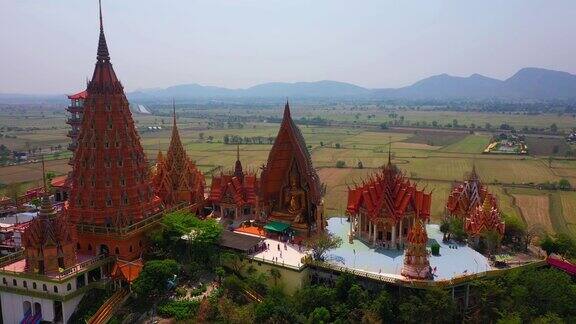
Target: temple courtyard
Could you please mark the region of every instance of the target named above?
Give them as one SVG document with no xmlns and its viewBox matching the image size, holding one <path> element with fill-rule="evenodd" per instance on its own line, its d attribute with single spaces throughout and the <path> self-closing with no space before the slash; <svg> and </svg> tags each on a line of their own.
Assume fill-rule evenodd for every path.
<svg viewBox="0 0 576 324">
<path fill-rule="evenodd" d="M 362 241 L 355 239 L 351 245 L 348 240 L 349 223 L 343 218 L 335 217 L 328 219 L 327 230 L 341 238 L 343 242 L 339 248 L 329 251 L 327 257 L 328 262 L 338 266 L 392 278 L 403 278 L 400 273 L 404 262 L 403 250 L 374 248 Z M 442 243 L 442 235 L 437 224 L 427 224 L 426 228 L 429 239 L 427 247 L 436 242 L 440 245 L 440 256 L 430 255 L 429 259 L 435 280 L 448 280 L 453 278 L 487 271 L 492 269 L 488 259 L 467 245 L 461 245 L 454 243 Z M 270 238 L 263 238 L 269 249 L 255 253 L 252 257 L 290 267 L 300 268 L 302 264 L 302 259 L 307 253 L 304 247 L 292 244 L 286 244 Z M 251 234 L 241 233 L 247 235 Z"/>
<path fill-rule="evenodd" d="M 404 255 L 402 250 L 374 248 L 356 238 L 351 245 L 348 240 L 349 224 L 345 218 L 329 218 L 327 227 L 328 231 L 342 238 L 342 245 L 337 249 L 330 251 L 328 257 L 329 262 L 357 270 L 394 277 L 401 277 L 400 273 L 404 260 Z M 435 280 L 445 280 L 464 275 L 487 271 L 491 269 L 489 260 L 484 256 L 468 246 L 453 243 L 449 244 L 442 242 L 443 235 L 436 224 L 427 224 L 426 228 L 429 238 L 427 246 L 429 247 L 435 240 L 440 246 L 440 256 L 430 255 L 429 261 L 433 271 Z"/>
</svg>

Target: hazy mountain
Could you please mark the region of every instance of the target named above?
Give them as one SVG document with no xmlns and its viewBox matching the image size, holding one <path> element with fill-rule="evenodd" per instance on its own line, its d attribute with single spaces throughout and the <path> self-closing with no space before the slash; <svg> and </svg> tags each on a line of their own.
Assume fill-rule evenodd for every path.
<svg viewBox="0 0 576 324">
<path fill-rule="evenodd" d="M 347 83 L 332 81 L 319 81 L 317 82 L 298 82 L 294 83 L 274 82 L 261 84 L 245 89 L 233 89 L 211 86 L 204 86 L 196 84 L 189 84 L 173 86 L 165 89 L 142 90 L 128 94 L 129 97 L 136 100 L 141 99 L 156 99 L 173 98 L 178 99 L 201 98 L 242 98 L 259 97 L 266 98 L 289 97 L 312 97 L 316 98 L 369 96 L 372 92 L 371 90 Z"/>
<path fill-rule="evenodd" d="M 504 82 L 504 88 L 508 94 L 523 98 L 547 100 L 552 99 L 572 99 L 576 98 L 576 75 L 565 72 L 536 68 L 523 68 Z"/>
<path fill-rule="evenodd" d="M 409 86 L 393 89 L 368 89 L 348 83 L 332 81 L 304 82 L 288 83 L 278 82 L 266 83 L 243 89 L 232 89 L 194 84 L 173 86 L 162 90 L 144 91 L 129 93 L 130 98 L 136 100 L 176 98 L 177 99 L 208 98 L 281 98 L 285 97 L 300 98 L 345 98 L 384 99 L 396 99 L 417 100 L 424 99 L 447 100 L 461 99 L 476 100 L 576 100 L 576 75 L 564 72 L 535 68 L 523 68 L 511 77 L 503 81 L 478 74 L 473 74 L 467 77 L 451 76 L 447 74 L 436 75 L 419 81 Z"/>
<path fill-rule="evenodd" d="M 452 99 L 457 98 L 480 99 L 499 97 L 503 95 L 502 87 L 503 81 L 483 76 L 478 74 L 474 74 L 468 77 L 461 77 L 451 76 L 447 74 L 442 74 L 427 78 L 417 82 L 410 86 L 394 89 L 374 90 L 378 93 L 385 97 L 423 99 Z"/>
<path fill-rule="evenodd" d="M 500 80 L 476 74 L 465 77 L 451 76 L 447 74 L 436 75 L 419 81 L 409 86 L 393 89 L 368 89 L 353 84 L 335 81 L 299 82 L 292 83 L 278 82 L 265 83 L 243 89 L 232 89 L 214 86 L 205 86 L 197 84 L 189 84 L 177 85 L 166 88 L 142 89 L 127 94 L 130 100 L 135 103 L 150 101 L 168 101 L 173 98 L 179 101 L 204 99 L 237 100 L 250 101 L 258 98 L 273 99 L 286 98 L 339 99 L 344 98 L 374 100 L 398 99 L 403 100 L 415 100 L 432 99 L 441 101 L 458 99 L 469 100 L 500 100 L 504 101 L 533 100 L 539 101 L 562 100 L 576 102 L 576 75 L 564 72 L 535 68 L 524 68 L 506 80 Z M 0 103 L 24 103 L 47 101 L 64 100 L 66 96 L 45 96 L 0 94 Z"/>
</svg>

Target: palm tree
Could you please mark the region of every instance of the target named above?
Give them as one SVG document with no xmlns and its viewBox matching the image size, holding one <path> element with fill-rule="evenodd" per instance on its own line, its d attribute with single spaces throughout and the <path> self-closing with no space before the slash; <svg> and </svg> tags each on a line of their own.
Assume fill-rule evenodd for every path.
<svg viewBox="0 0 576 324">
<path fill-rule="evenodd" d="M 276 287 L 278 279 L 281 277 L 281 274 L 279 270 L 275 268 L 272 268 L 269 270 L 270 274 L 274 280 L 274 284 Z"/>
</svg>

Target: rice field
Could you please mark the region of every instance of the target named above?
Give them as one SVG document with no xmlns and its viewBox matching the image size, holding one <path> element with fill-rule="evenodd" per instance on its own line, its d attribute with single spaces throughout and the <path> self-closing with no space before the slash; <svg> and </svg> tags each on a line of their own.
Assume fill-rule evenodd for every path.
<svg viewBox="0 0 576 324">
<path fill-rule="evenodd" d="M 474 164 L 483 181 L 490 184 L 490 191 L 497 196 L 502 213 L 519 218 L 521 213 L 528 224 L 541 223 L 551 230 L 568 232 L 576 236 L 576 193 L 510 189 L 516 184 L 552 182 L 566 178 L 576 187 L 576 160 L 553 160 L 550 167 L 546 157 L 480 155 L 491 135 L 458 132 L 394 131 L 383 132 L 358 128 L 334 127 L 300 126 L 303 135 L 321 179 L 327 186 L 325 205 L 327 215 L 341 215 L 346 207 L 347 185 L 358 182 L 387 162 L 390 141 L 393 162 L 421 187 L 432 192 L 432 220 L 437 223 L 444 214 L 444 206 L 453 182 L 462 180 L 471 170 Z M 280 124 L 262 123 L 246 123 L 243 128 L 216 129 L 207 119 L 178 117 L 178 126 L 182 141 L 190 157 L 204 173 L 216 170 L 232 170 L 236 157 L 236 145 L 226 145 L 223 140 L 225 135 L 236 135 L 242 137 L 275 137 Z M 26 147 L 41 147 L 69 143 L 65 133 L 68 129 L 63 115 L 46 118 L 45 125 L 40 114 L 26 118 L 15 116 L 1 116 L 0 126 L 12 123 L 37 129 L 26 132 L 17 130 L 17 138 L 0 138 L 0 143 L 12 149 L 22 149 Z M 164 125 L 163 131 L 141 132 L 142 144 L 150 162 L 154 162 L 159 149 L 166 151 L 170 142 L 172 118 L 157 116 L 136 116 L 137 127 Z M 24 188 L 40 184 L 40 163 L 0 167 L 0 183 L 22 182 Z M 259 172 L 260 167 L 267 162 L 271 144 L 240 144 L 240 156 L 244 168 Z M 47 162 L 47 170 L 63 175 L 70 170 L 67 158 Z M 344 161 L 347 168 L 340 169 L 335 167 L 337 161 Z M 425 113 L 409 115 L 430 118 L 434 117 Z M 364 169 L 357 169 L 358 162 L 362 162 Z"/>
<path fill-rule="evenodd" d="M 523 217 L 528 224 L 541 226 L 547 233 L 555 233 L 555 229 L 552 223 L 549 211 L 550 202 L 548 195 L 539 195 L 517 194 L 513 194 L 514 197 L 518 206 L 522 213 Z"/>
</svg>

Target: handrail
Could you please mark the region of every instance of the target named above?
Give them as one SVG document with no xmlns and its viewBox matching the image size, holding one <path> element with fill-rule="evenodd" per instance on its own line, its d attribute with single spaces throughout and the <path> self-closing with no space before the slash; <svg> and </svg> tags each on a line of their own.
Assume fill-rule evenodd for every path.
<svg viewBox="0 0 576 324">
<path fill-rule="evenodd" d="M 98 256 L 84 261 L 79 263 L 72 267 L 65 269 L 61 272 L 57 273 L 51 273 L 46 275 L 35 273 L 14 271 L 9 269 L 4 269 L 0 270 L 0 272 L 4 273 L 18 276 L 22 276 L 44 280 L 48 279 L 54 281 L 59 281 L 70 277 L 76 274 L 89 268 L 95 264 L 102 264 L 113 260 L 116 257 L 103 255 Z"/>
<path fill-rule="evenodd" d="M 123 227 L 110 227 L 98 225 L 84 224 L 80 223 L 76 225 L 78 232 L 90 233 L 95 234 L 109 234 L 126 235 L 131 232 L 145 227 L 156 222 L 162 218 L 165 214 L 181 210 L 188 206 L 186 203 L 181 203 L 168 209 L 163 210 L 151 216 L 147 217 L 140 221 L 130 225 Z"/>
<path fill-rule="evenodd" d="M 13 262 L 22 258 L 24 253 L 24 249 L 20 248 L 20 249 L 14 252 L 2 257 L 0 257 L 0 267 Z"/>
<path fill-rule="evenodd" d="M 520 267 L 536 267 L 545 265 L 545 261 L 540 260 L 525 264 L 519 267 L 500 269 L 494 269 L 482 272 L 459 276 L 448 279 L 436 280 L 418 280 L 397 278 L 385 275 L 386 274 L 376 274 L 361 270 L 344 267 L 320 261 L 310 260 L 304 260 L 305 264 L 339 272 L 350 273 L 354 275 L 364 277 L 375 280 L 398 285 L 409 285 L 413 287 L 418 287 L 422 288 L 434 286 L 438 286 L 445 287 L 458 285 L 472 280 L 484 277 L 488 277 L 500 274 L 509 270 L 516 269 Z"/>
</svg>

